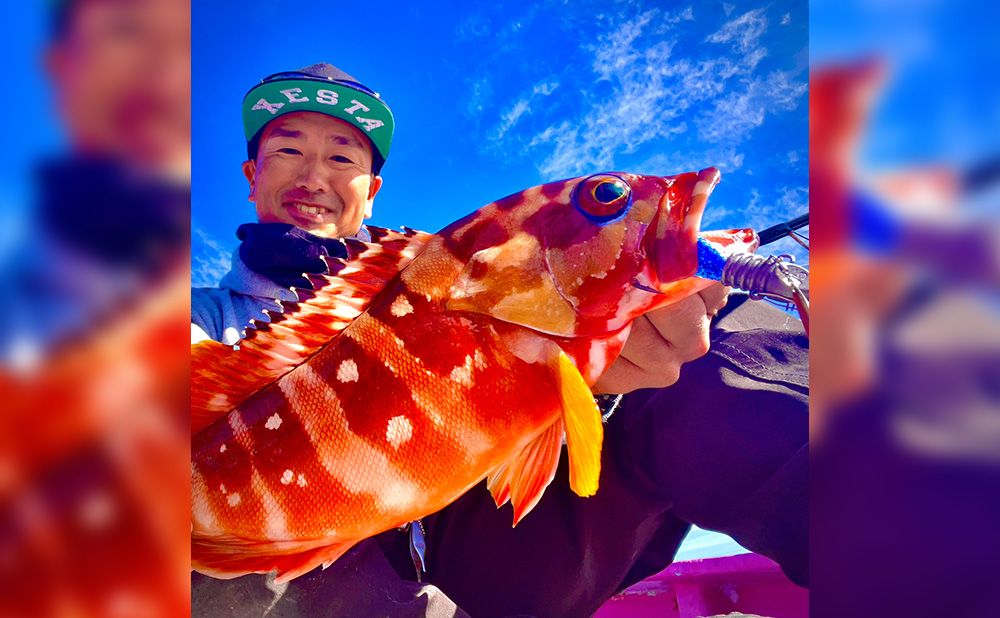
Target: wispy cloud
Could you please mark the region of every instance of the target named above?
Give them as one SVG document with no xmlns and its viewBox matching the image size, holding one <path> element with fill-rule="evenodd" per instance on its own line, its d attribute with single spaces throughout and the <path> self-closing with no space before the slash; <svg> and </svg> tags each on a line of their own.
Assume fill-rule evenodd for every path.
<svg viewBox="0 0 1000 618">
<path fill-rule="evenodd" d="M 780 22 L 781 25 L 789 25 L 791 22 L 791 17 L 790 13 L 785 13 L 782 17 L 781 21 Z"/>
<path fill-rule="evenodd" d="M 646 30 L 661 28 L 666 24 L 694 17 L 690 8 L 673 15 L 663 15 L 655 9 L 623 22 L 591 48 L 593 55 L 592 68 L 599 81 L 609 82 L 610 95 L 590 100 L 581 117 L 549 126 L 535 135 L 527 145 L 546 155 L 538 166 L 540 173 L 547 178 L 574 175 L 588 170 L 613 168 L 616 155 L 630 154 L 651 141 L 687 132 L 688 125 L 681 117 L 693 104 L 711 98 L 722 91 L 718 81 L 719 74 L 732 74 L 731 67 L 715 59 L 696 61 L 685 58 L 673 59 L 674 40 L 662 39 L 648 46 L 643 37 Z"/>
<path fill-rule="evenodd" d="M 775 71 L 764 77 L 749 80 L 744 88 L 730 93 L 719 99 L 709 111 L 700 116 L 696 122 L 699 130 L 699 137 L 707 141 L 732 143 L 742 141 L 754 129 L 762 125 L 767 114 L 779 111 L 788 111 L 795 108 L 807 89 L 806 81 L 796 81 L 788 71 Z"/>
<path fill-rule="evenodd" d="M 621 21 L 590 48 L 593 74 L 607 87 L 591 89 L 579 116 L 545 126 L 526 141 L 527 151 L 543 156 L 537 167 L 544 179 L 570 176 L 598 169 L 614 169 L 616 158 L 633 153 L 646 144 L 666 143 L 689 130 L 691 118 L 698 128 L 698 138 L 707 143 L 719 166 L 733 170 L 742 167 L 744 155 L 732 148 L 765 122 L 766 114 L 795 108 L 807 85 L 790 71 L 773 71 L 762 77 L 755 70 L 768 53 L 761 41 L 769 25 L 763 9 L 751 10 L 731 19 L 706 37 L 703 42 L 716 45 L 726 51 L 707 57 L 677 52 L 677 39 L 668 36 L 673 24 L 694 19 L 694 10 L 690 7 L 670 15 L 654 9 Z M 520 120 L 530 99 L 522 97 L 504 112 L 494 136 L 504 136 Z"/>
<path fill-rule="evenodd" d="M 509 130 L 516 125 L 523 115 L 530 112 L 532 103 L 538 98 L 548 96 L 559 86 L 558 82 L 552 81 L 548 81 L 542 83 L 536 84 L 527 95 L 519 99 L 502 114 L 500 121 L 490 134 L 490 139 L 494 141 L 498 141 L 502 139 Z"/>
<path fill-rule="evenodd" d="M 231 252 L 225 248 L 215 239 L 198 226 L 193 226 L 194 240 L 192 247 L 192 268 L 191 283 L 192 287 L 214 287 L 230 269 L 231 263 Z"/>
</svg>

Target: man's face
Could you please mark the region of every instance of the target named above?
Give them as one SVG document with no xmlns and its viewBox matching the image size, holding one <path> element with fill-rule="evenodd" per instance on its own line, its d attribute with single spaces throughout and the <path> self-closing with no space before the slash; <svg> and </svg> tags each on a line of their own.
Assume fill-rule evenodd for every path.
<svg viewBox="0 0 1000 618">
<path fill-rule="evenodd" d="M 261 136 L 257 160 L 244 162 L 243 170 L 250 184 L 249 200 L 255 203 L 259 222 L 289 223 L 322 237 L 343 237 L 356 234 L 364 219 L 371 216 L 372 202 L 382 183 L 381 177 L 371 174 L 372 160 L 371 144 L 361 131 L 341 120 L 315 112 L 295 112 L 280 117 L 266 125 Z"/>
<path fill-rule="evenodd" d="M 190 160 L 190 12 L 188 4 L 169 0 L 137 0 L 126 2 L 111 0 L 79 0 L 64 36 L 53 42 L 46 55 L 47 67 L 53 80 L 60 110 L 74 148 L 80 152 L 121 157 L 137 165 L 175 172 L 183 172 Z"/>
</svg>

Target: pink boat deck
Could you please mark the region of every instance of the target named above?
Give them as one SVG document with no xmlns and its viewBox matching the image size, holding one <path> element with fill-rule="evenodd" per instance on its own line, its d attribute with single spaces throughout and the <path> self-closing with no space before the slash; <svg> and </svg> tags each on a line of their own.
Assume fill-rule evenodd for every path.
<svg viewBox="0 0 1000 618">
<path fill-rule="evenodd" d="M 773 618 L 806 618 L 808 614 L 808 591 L 790 582 L 774 562 L 760 555 L 750 553 L 733 556 L 678 562 L 673 564 L 663 571 L 638 583 L 611 599 L 594 615 L 599 618 L 695 618 L 730 614 L 736 612 Z"/>
</svg>

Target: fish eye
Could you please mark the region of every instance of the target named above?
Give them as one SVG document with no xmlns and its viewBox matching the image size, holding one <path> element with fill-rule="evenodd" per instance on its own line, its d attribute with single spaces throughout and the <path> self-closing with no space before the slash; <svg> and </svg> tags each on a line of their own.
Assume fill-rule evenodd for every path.
<svg viewBox="0 0 1000 618">
<path fill-rule="evenodd" d="M 617 176 L 608 174 L 598 174 L 584 179 L 577 186 L 573 194 L 573 203 L 587 218 L 599 223 L 606 223 L 619 218 L 627 211 L 631 204 L 631 188 L 625 180 Z"/>
</svg>

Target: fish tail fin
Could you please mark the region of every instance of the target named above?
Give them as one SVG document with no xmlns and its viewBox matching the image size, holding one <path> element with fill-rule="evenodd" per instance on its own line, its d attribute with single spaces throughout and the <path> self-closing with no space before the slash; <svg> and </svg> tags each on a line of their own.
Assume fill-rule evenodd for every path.
<svg viewBox="0 0 1000 618">
<path fill-rule="evenodd" d="M 516 454 L 511 460 L 497 468 L 488 478 L 488 488 L 493 496 L 498 508 L 510 500 L 514 507 L 513 526 L 517 525 L 537 504 L 545 490 L 554 477 L 558 463 L 563 431 L 563 422 L 558 418 L 554 422 Z"/>
<path fill-rule="evenodd" d="M 348 551 L 357 541 L 331 543 L 325 540 L 297 541 L 252 541 L 228 535 L 192 538 L 191 558 L 192 568 L 201 573 L 220 579 L 230 579 L 252 573 L 277 572 L 276 583 L 284 583 L 302 575 L 320 566 L 327 567 Z"/>
</svg>

